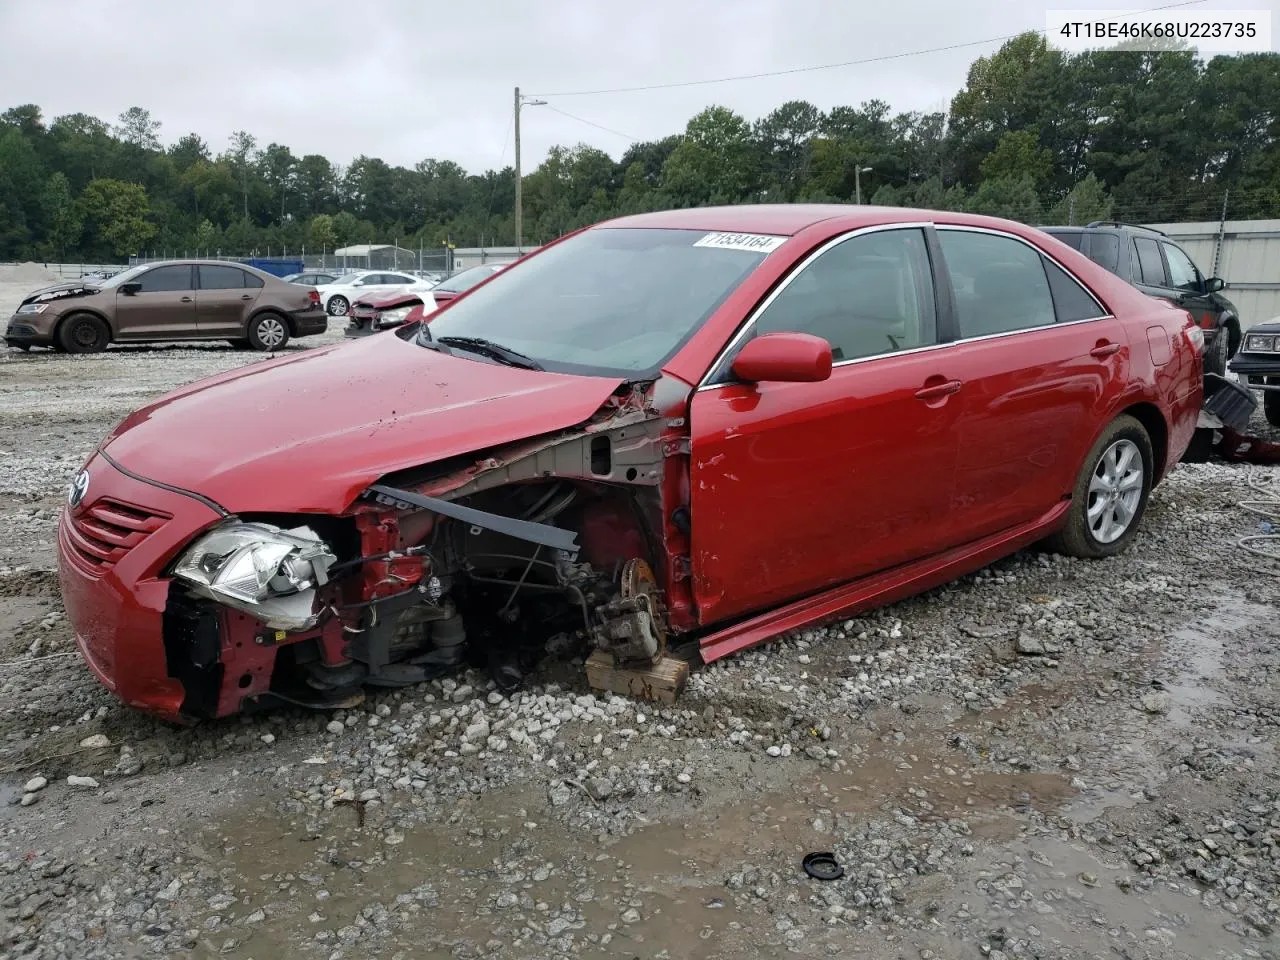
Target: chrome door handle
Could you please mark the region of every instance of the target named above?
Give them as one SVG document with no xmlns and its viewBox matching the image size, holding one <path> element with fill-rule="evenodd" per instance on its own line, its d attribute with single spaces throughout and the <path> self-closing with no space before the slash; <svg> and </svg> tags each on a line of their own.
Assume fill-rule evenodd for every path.
<svg viewBox="0 0 1280 960">
<path fill-rule="evenodd" d="M 1121 345 L 1117 343 L 1101 343 L 1090 350 L 1090 356 L 1101 359 L 1113 355 L 1121 350 Z"/>
<path fill-rule="evenodd" d="M 184 296 L 180 298 L 180 302 L 185 303 L 189 303 L 193 302 L 193 298 L 188 296 Z"/>
<path fill-rule="evenodd" d="M 961 389 L 962 383 L 958 380 L 949 380 L 944 382 L 922 387 L 915 392 L 915 396 L 919 399 L 927 401 L 941 399 L 956 393 Z"/>
</svg>

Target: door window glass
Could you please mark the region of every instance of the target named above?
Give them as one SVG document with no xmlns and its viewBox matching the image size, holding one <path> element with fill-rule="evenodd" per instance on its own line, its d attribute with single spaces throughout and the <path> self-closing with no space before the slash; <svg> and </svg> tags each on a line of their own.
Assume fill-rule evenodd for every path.
<svg viewBox="0 0 1280 960">
<path fill-rule="evenodd" d="M 198 269 L 201 289 L 208 290 L 243 289 L 244 285 L 244 272 L 238 268 L 227 266 L 200 265 Z"/>
<path fill-rule="evenodd" d="M 1167 283 L 1164 268 L 1158 245 L 1155 241 L 1147 238 L 1134 238 L 1138 258 L 1142 283 L 1164 287 Z"/>
<path fill-rule="evenodd" d="M 155 292 L 188 291 L 192 289 L 191 266 L 163 266 L 149 271 L 143 274 L 138 281 L 141 285 L 141 292 Z"/>
<path fill-rule="evenodd" d="M 1163 243 L 1170 276 L 1170 285 L 1176 288 L 1198 292 L 1201 288 L 1198 271 L 1188 256 L 1179 248 L 1173 244 Z"/>
<path fill-rule="evenodd" d="M 1056 322 L 1054 303 L 1040 254 L 1029 245 L 1010 237 L 962 230 L 939 230 L 939 239 L 954 288 L 960 336 L 965 339 L 1046 326 Z"/>
<path fill-rule="evenodd" d="M 1119 237 L 1113 233 L 1093 233 L 1090 237 L 1087 254 L 1090 258 L 1113 274 L 1119 275 Z"/>
<path fill-rule="evenodd" d="M 830 343 L 835 361 L 875 356 L 936 343 L 936 315 L 932 292 L 932 280 L 923 232 L 918 229 L 896 229 L 854 236 L 827 250 L 792 279 L 756 320 L 755 333 L 800 332 L 817 335 Z"/>
<path fill-rule="evenodd" d="M 1043 258 L 1043 266 L 1049 281 L 1057 321 L 1061 323 L 1080 321 L 1105 316 L 1106 312 L 1088 292 L 1067 272 L 1050 260 Z"/>
</svg>

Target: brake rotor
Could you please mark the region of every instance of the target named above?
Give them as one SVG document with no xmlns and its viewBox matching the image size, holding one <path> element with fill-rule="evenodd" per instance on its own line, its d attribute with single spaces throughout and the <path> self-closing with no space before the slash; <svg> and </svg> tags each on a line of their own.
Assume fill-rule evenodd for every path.
<svg viewBox="0 0 1280 960">
<path fill-rule="evenodd" d="M 659 588 L 653 572 L 648 563 L 642 558 L 633 558 L 624 564 L 620 578 L 619 590 L 621 599 L 626 600 L 643 595 L 647 599 L 652 630 L 657 640 L 657 659 L 666 655 L 667 638 L 659 601 Z"/>
</svg>

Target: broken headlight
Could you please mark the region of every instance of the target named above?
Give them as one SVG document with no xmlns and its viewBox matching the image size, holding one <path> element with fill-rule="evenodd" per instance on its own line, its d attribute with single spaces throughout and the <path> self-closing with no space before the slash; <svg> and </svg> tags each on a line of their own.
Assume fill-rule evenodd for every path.
<svg viewBox="0 0 1280 960">
<path fill-rule="evenodd" d="M 213 530 L 188 547 L 172 571 L 196 593 L 255 616 L 273 629 L 300 630 L 315 626 L 314 600 L 316 588 L 327 582 L 327 571 L 336 559 L 325 543 L 307 526 L 285 530 L 269 524 L 236 521 Z"/>
<path fill-rule="evenodd" d="M 382 327 L 388 327 L 401 324 L 416 305 L 410 305 L 379 312 L 375 319 L 377 326 Z"/>
</svg>

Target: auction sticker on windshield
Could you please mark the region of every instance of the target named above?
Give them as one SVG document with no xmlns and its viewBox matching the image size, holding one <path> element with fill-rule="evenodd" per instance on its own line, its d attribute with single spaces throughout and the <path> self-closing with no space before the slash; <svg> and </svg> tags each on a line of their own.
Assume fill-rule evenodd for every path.
<svg viewBox="0 0 1280 960">
<path fill-rule="evenodd" d="M 787 238 L 778 236 L 753 234 L 716 232 L 707 234 L 694 243 L 693 246 L 747 251 L 767 254 L 783 244 Z"/>
</svg>

